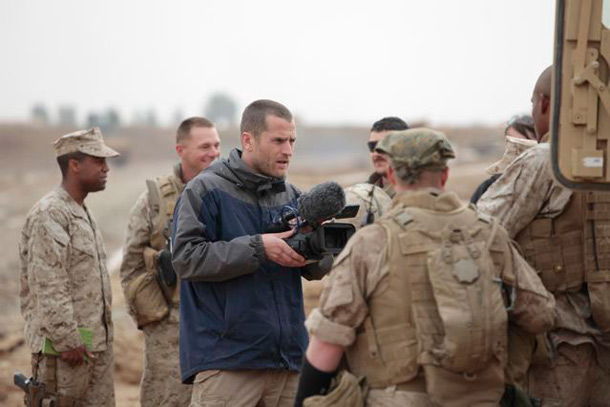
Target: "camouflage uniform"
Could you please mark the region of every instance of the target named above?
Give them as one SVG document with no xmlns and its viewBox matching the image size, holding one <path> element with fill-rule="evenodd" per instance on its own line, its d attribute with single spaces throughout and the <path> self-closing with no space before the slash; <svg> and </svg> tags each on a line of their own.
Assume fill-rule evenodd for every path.
<svg viewBox="0 0 610 407">
<path fill-rule="evenodd" d="M 369 177 L 367 181 L 368 184 L 371 184 L 380 188 L 392 199 L 396 194 L 391 184 L 384 182 L 384 177 L 378 173 L 374 172 Z"/>
<path fill-rule="evenodd" d="M 143 407 L 164 406 L 188 406 L 191 399 L 192 386 L 182 384 L 180 378 L 179 353 L 179 307 L 177 288 L 166 300 L 168 305 L 166 314 L 156 321 L 147 323 L 140 327 L 144 333 L 145 345 L 145 360 L 140 392 L 140 402 Z M 139 197 L 131 212 L 124 252 L 123 260 L 120 271 L 121 283 L 126 296 L 129 313 L 139 326 L 137 301 L 129 295 L 130 286 L 139 277 L 150 272 L 145 265 L 144 249 L 154 246 L 151 242 L 154 230 L 160 226 L 154 224 L 159 208 L 153 208 L 149 200 L 149 194 L 146 190 Z M 181 169 L 178 163 L 172 173 L 164 179 L 171 179 L 171 193 L 177 196 L 182 192 Z M 151 284 L 160 292 L 162 283 L 155 279 Z M 164 247 L 155 247 L 155 250 L 162 249 Z M 141 295 L 141 291 L 134 294 Z"/>
<path fill-rule="evenodd" d="M 503 157 L 498 161 L 486 168 L 486 172 L 490 174 L 491 176 L 479 185 L 473 194 L 470 201 L 475 204 L 477 203 L 480 198 L 485 192 L 501 175 L 506 167 L 521 154 L 538 143 L 534 140 L 529 140 L 507 136 L 505 139 L 506 147 Z"/>
<path fill-rule="evenodd" d="M 413 321 L 424 318 L 415 307 L 415 303 L 425 303 L 429 310 L 432 305 L 431 298 L 416 271 L 416 260 L 409 258 L 396 263 L 398 247 L 416 252 L 418 242 L 417 233 L 437 233 L 424 228 L 418 223 L 412 228 L 395 235 L 393 229 L 388 227 L 387 222 L 405 218 L 405 209 L 422 210 L 444 223 L 459 220 L 453 216 L 460 213 L 478 219 L 474 209 L 462 203 L 454 193 L 445 193 L 435 190 L 419 190 L 415 192 L 398 193 L 393 201 L 393 209 L 378 222 L 357 232 L 337 259 L 325 284 L 319 307 L 313 311 L 306 322 L 309 332 L 324 342 L 346 347 L 348 367 L 357 374 L 371 369 L 371 363 L 361 363 L 368 358 L 379 365 L 381 373 L 378 377 L 383 377 L 383 371 L 392 368 L 398 378 L 387 376 L 382 381 L 387 387 L 376 385 L 368 379 L 370 387 L 365 406 L 436 406 L 428 394 L 430 384 L 422 370 L 425 354 L 416 351 L 421 344 L 420 339 L 404 339 L 405 331 L 413 330 Z M 540 280 L 511 244 L 504 230 L 498 227 L 491 233 L 490 252 L 494 252 L 494 264 L 501 272 L 499 277 L 515 287 L 517 295 L 510 317 L 518 324 L 539 332 L 550 327 L 553 320 L 554 299 L 544 288 Z M 393 168 L 397 167 L 398 155 L 412 158 L 403 160 L 403 169 L 416 176 L 421 170 L 443 168 L 447 158 L 453 156 L 450 145 L 436 145 L 436 152 L 426 144 L 418 145 L 413 136 L 418 129 L 405 131 L 411 137 L 408 145 L 394 157 Z M 504 389 L 501 377 L 506 349 L 501 348 L 498 369 L 501 378 L 493 380 L 495 389 L 479 385 L 478 392 L 493 392 L 488 398 L 496 401 L 485 405 L 497 405 Z M 396 295 L 398 289 L 408 305 L 406 312 L 396 307 L 386 311 L 390 295 Z M 407 285 L 397 279 L 398 264 L 405 264 L 409 269 L 411 283 Z M 489 233 L 490 218 L 483 218 L 477 223 L 480 233 Z M 379 315 L 406 315 L 389 324 Z M 390 133 L 381 144 L 381 148 L 396 143 Z M 406 358 L 410 361 L 396 369 L 393 359 Z M 404 246 L 402 239 L 409 234 L 415 237 L 411 244 Z M 447 385 L 455 388 L 455 384 L 448 380 Z M 497 312 L 506 314 L 503 307 Z M 412 321 L 404 324 L 403 319 Z"/>
<path fill-rule="evenodd" d="M 380 188 L 374 185 L 366 183 L 361 183 L 345 188 L 346 202 L 347 205 L 360 205 L 357 214 L 352 218 L 341 219 L 340 222 L 345 222 L 350 223 L 358 229 L 363 226 L 372 223 L 390 209 L 391 205 L 391 198 Z"/>
<path fill-rule="evenodd" d="M 44 336 L 49 338 L 60 353 L 83 345 L 77 327 L 84 327 L 93 331 L 91 351 L 97 356 L 88 363 L 72 368 L 59 359 L 57 363 L 58 394 L 85 401 L 85 405 L 114 406 L 114 395 L 112 369 L 113 362 L 112 351 L 113 329 L 111 315 L 111 288 L 105 263 L 106 259 L 102 238 L 96 223 L 86 207 L 78 205 L 62 187 L 57 187 L 34 206 L 28 215 L 23 231 L 20 245 L 21 267 L 21 284 L 20 293 L 22 313 L 26 321 L 25 330 L 26 341 L 34 354 L 35 362 L 42 361 L 38 375 L 44 381 L 47 361 L 47 357 L 38 358 Z"/>
<path fill-rule="evenodd" d="M 85 205 L 79 205 L 60 185 L 35 204 L 28 214 L 19 245 L 21 265 L 20 286 L 21 311 L 25 321 L 25 339 L 32 352 L 33 377 L 46 384 L 47 391 L 60 396 L 59 406 L 75 405 L 108 407 L 115 405 L 113 378 L 113 326 L 111 316 L 111 289 L 106 263 L 106 256 L 102 237 L 95 220 Z M 54 145 L 57 156 L 78 151 L 95 157 L 112 157 L 119 154 L 104 144 L 99 129 L 95 128 L 85 131 L 80 131 L 66 135 L 57 140 Z M 78 366 L 70 367 L 58 357 L 41 354 L 43 338 L 49 339 L 58 352 L 71 350 L 82 345 L 81 337 L 77 328 L 86 328 L 92 331 L 92 345 L 90 350 L 95 357 Z"/>
<path fill-rule="evenodd" d="M 532 340 L 522 348 L 524 371 L 532 364 L 524 381 L 533 396 L 543 398 L 546 405 L 569 406 L 610 406 L 610 334 L 604 334 L 593 324 L 589 296 L 586 290 L 569 291 L 555 292 L 557 316 L 555 328 L 544 338 L 538 338 L 537 354 L 531 354 L 534 344 Z M 550 167 L 550 145 L 544 142 L 530 149 L 516 159 L 482 197 L 478 203 L 479 210 L 498 218 L 508 231 L 511 238 L 519 238 L 521 232 L 537 219 L 554 219 L 561 215 L 570 203 L 573 193 L 553 180 Z"/>
</svg>

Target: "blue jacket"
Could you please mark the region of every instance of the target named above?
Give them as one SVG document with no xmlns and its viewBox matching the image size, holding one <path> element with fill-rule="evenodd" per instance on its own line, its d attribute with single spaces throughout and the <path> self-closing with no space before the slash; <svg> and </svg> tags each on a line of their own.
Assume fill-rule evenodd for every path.
<svg viewBox="0 0 610 407">
<path fill-rule="evenodd" d="M 333 259 L 327 259 L 300 269 L 282 267 L 266 259 L 261 235 L 285 205 L 295 206 L 300 191 L 282 179 L 275 179 L 252 172 L 241 159 L 241 152 L 234 148 L 228 159 L 219 161 L 193 179 L 185 188 L 176 209 L 173 242 L 173 266 L 181 280 L 180 317 L 180 355 L 182 381 L 189 384 L 199 371 L 211 369 L 229 370 L 246 369 L 282 369 L 298 371 L 309 340 L 304 325 L 304 312 L 301 276 L 320 279 L 329 269 Z"/>
</svg>

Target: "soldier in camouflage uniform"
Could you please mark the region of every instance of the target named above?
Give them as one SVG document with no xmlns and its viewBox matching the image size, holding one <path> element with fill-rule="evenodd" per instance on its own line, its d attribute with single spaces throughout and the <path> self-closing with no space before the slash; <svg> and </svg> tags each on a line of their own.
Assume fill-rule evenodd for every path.
<svg viewBox="0 0 610 407">
<path fill-rule="evenodd" d="M 529 388 L 532 395 L 543 399 L 543 406 L 610 406 L 610 270 L 610 252 L 608 242 L 610 193 L 570 191 L 554 181 L 551 171 L 549 136 L 551 109 L 551 84 L 552 70 L 550 66 L 539 77 L 532 94 L 532 114 L 537 137 L 540 143 L 523 153 L 507 167 L 500 178 L 490 187 L 477 204 L 480 211 L 498 218 L 513 239 L 519 243 L 528 262 L 539 272 L 545 287 L 555 295 L 557 302 L 557 319 L 555 328 L 546 335 L 534 338 L 515 329 L 512 333 L 519 342 L 515 355 L 520 369 L 514 372 L 515 378 Z"/>
<path fill-rule="evenodd" d="M 185 184 L 213 162 L 220 155 L 220 140 L 214 125 L 205 118 L 193 117 L 182 122 L 177 131 L 176 148 L 180 161 L 169 175 L 147 182 L 148 190 L 141 194 L 131 212 L 120 275 L 130 315 L 134 318 L 138 328 L 143 330 L 145 341 L 145 364 L 141 383 L 140 402 L 143 407 L 172 407 L 189 406 L 192 386 L 182 384 L 180 378 L 179 353 L 179 284 L 170 282 L 158 276 L 159 254 L 165 249 L 174 206 Z M 167 271 L 175 278 L 173 269 Z"/>
<path fill-rule="evenodd" d="M 44 383 L 48 394 L 57 398 L 57 406 L 115 406 L 113 378 L 113 329 L 111 315 L 111 289 L 106 264 L 106 256 L 101 234 L 95 220 L 84 203 L 87 194 L 105 189 L 108 170 L 105 158 L 117 156 L 116 152 L 105 145 L 98 127 L 65 135 L 55 142 L 54 147 L 62 174 L 62 183 L 38 202 L 28 213 L 20 243 L 21 274 L 20 279 L 21 310 L 26 322 L 25 327 L 26 342 L 31 348 L 34 379 Z M 85 328 L 92 332 L 91 347 L 85 347 L 78 328 Z M 59 356 L 52 356 L 41 352 L 44 340 L 51 341 Z"/>
<path fill-rule="evenodd" d="M 410 127 L 403 120 L 397 117 L 386 117 L 374 123 L 370 131 L 369 141 L 367 143 L 370 153 L 370 158 L 375 170 L 370 176 L 367 182 L 382 189 L 392 198 L 396 194 L 387 179 L 387 172 L 389 164 L 383 154 L 379 154 L 375 149 L 377 143 L 385 137 L 390 131 L 397 131 L 406 130 Z"/>
<path fill-rule="evenodd" d="M 376 220 L 391 208 L 392 201 L 388 194 L 379 187 L 368 183 L 359 183 L 346 188 L 345 187 L 346 205 L 359 205 L 358 213 L 352 218 L 341 219 L 341 222 L 351 223 L 357 229 L 372 223 Z"/>
<path fill-rule="evenodd" d="M 425 128 L 389 133 L 377 146 L 377 151 L 387 156 L 390 163 L 388 178 L 397 191 L 392 209 L 372 225 L 357 231 L 335 262 L 322 294 L 319 307 L 313 311 L 306 322 L 311 338 L 304 363 L 295 405 L 310 407 L 335 406 L 497 406 L 503 394 L 507 343 L 507 317 L 529 332 L 542 332 L 553 326 L 554 298 L 544 288 L 539 278 L 514 248 L 504 229 L 491 217 L 478 214 L 471 205 L 460 202 L 457 195 L 443 190 L 448 175 L 447 160 L 454 157 L 452 148 L 443 134 Z M 358 377 L 364 377 L 369 389 L 365 397 L 346 372 L 341 372 L 339 384 L 326 394 L 345 351 L 348 371 Z"/>
</svg>

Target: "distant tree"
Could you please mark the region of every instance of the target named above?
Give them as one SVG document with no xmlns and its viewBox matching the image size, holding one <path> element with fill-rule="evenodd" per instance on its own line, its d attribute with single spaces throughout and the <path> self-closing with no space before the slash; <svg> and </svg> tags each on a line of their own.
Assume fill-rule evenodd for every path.
<svg viewBox="0 0 610 407">
<path fill-rule="evenodd" d="M 48 112 L 46 108 L 43 104 L 39 103 L 33 106 L 31 112 L 31 120 L 39 124 L 45 124 L 45 125 L 49 123 L 49 117 Z"/>
<path fill-rule="evenodd" d="M 69 126 L 73 127 L 76 126 L 77 119 L 76 118 L 76 112 L 73 106 L 61 106 L 58 111 L 58 124 L 64 126 Z"/>
<path fill-rule="evenodd" d="M 103 118 L 101 115 L 91 112 L 87 117 L 87 127 L 91 128 L 92 127 L 98 127 L 103 128 L 105 123 Z"/>
<path fill-rule="evenodd" d="M 212 95 L 208 101 L 203 115 L 217 125 L 230 125 L 234 123 L 237 110 L 237 105 L 233 98 L 229 95 L 224 93 L 217 93 Z"/>
<path fill-rule="evenodd" d="M 112 108 L 111 108 L 106 111 L 105 117 L 106 125 L 106 126 L 112 129 L 117 129 L 121 124 L 121 119 L 119 114 L 117 110 Z"/>
<path fill-rule="evenodd" d="M 121 119 L 118 111 L 112 108 L 109 108 L 102 114 L 95 112 L 91 112 L 87 117 L 87 127 L 99 127 L 103 133 L 112 133 L 116 131 L 121 125 Z"/>
<path fill-rule="evenodd" d="M 156 113 L 155 113 L 154 109 L 151 108 L 146 111 L 144 118 L 144 125 L 152 127 L 156 127 L 158 122 L 157 119 Z"/>
</svg>

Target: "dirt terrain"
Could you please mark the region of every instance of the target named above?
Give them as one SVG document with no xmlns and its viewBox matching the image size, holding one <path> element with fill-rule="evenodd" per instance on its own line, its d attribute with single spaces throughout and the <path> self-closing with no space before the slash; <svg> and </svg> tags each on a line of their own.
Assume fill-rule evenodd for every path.
<svg viewBox="0 0 610 407">
<path fill-rule="evenodd" d="M 22 393 L 12 383 L 15 370 L 30 374 L 29 349 L 24 345 L 22 336 L 23 322 L 19 312 L 19 262 L 17 246 L 28 209 L 48 191 L 61 181 L 50 146 L 53 140 L 72 129 L 58 128 L 50 129 L 19 125 L 0 125 L 0 246 L 5 250 L 0 259 L 0 405 L 10 407 L 22 405 Z M 129 211 L 138 196 L 144 189 L 144 180 L 168 172 L 173 162 L 171 131 L 166 129 L 131 129 L 114 140 L 126 150 L 127 159 L 119 165 L 111 165 L 107 190 L 90 195 L 86 201 L 101 226 L 107 250 L 113 288 L 113 318 L 115 326 L 115 381 L 118 406 L 138 406 L 138 390 L 142 361 L 142 337 L 127 314 L 118 278 L 118 270 Z M 322 181 L 334 180 L 345 186 L 367 179 L 368 171 L 368 155 L 364 147 L 367 135 L 366 129 L 309 129 L 310 140 L 300 144 L 298 152 L 303 158 L 295 162 L 288 180 L 305 190 Z M 502 147 L 499 128 L 474 128 L 472 129 L 445 129 L 452 140 L 461 158 L 452 164 L 448 189 L 456 191 L 462 198 L 468 199 L 473 190 L 486 176 L 484 168 L 501 154 Z M 305 292 L 307 312 L 316 305 L 321 287 L 321 282 L 306 283 Z M 222 134 L 224 156 L 238 140 Z M 108 136 L 110 145 L 114 141 Z"/>
</svg>

